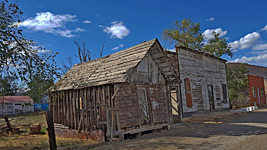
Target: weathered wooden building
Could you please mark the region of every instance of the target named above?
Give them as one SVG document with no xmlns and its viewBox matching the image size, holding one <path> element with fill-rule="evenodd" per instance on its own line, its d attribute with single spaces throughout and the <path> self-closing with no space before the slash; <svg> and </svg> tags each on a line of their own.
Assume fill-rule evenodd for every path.
<svg viewBox="0 0 267 150">
<path fill-rule="evenodd" d="M 0 116 L 12 115 L 16 115 L 29 112 L 34 112 L 34 101 L 28 96 L 0 96 Z"/>
<path fill-rule="evenodd" d="M 116 135 L 135 134 L 150 130 L 157 129 L 168 126 L 172 120 L 170 98 L 171 91 L 178 80 L 177 73 L 175 72 L 171 62 L 162 48 L 158 40 L 154 39 L 137 45 L 119 52 L 91 61 L 75 65 L 64 75 L 60 79 L 51 90 L 50 97 L 50 108 L 53 112 L 54 123 L 62 124 L 62 129 L 56 131 L 58 135 L 61 134 L 66 137 L 71 137 L 78 132 L 88 138 L 93 138 L 95 133 L 106 136 L 107 140 Z"/>
<path fill-rule="evenodd" d="M 174 68 L 178 69 L 177 65 L 179 65 L 179 72 L 176 70 L 180 75 L 181 82 L 182 104 L 183 112 L 189 112 L 221 109 L 225 108 L 229 108 L 229 102 L 227 85 L 226 72 L 226 60 L 216 57 L 212 55 L 194 50 L 180 46 L 176 46 L 176 51 L 178 51 L 178 58 L 177 56 L 177 52 L 166 51 L 168 56 L 172 61 L 175 66 Z M 177 109 L 175 104 L 176 98 L 176 93 L 172 91 L 172 101 L 174 108 L 172 109 Z M 174 115 L 177 111 L 173 111 Z"/>
</svg>

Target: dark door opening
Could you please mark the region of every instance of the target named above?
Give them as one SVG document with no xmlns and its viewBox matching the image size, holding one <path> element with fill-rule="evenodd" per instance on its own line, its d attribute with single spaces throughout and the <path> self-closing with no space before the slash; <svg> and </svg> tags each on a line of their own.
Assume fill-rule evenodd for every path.
<svg viewBox="0 0 267 150">
<path fill-rule="evenodd" d="M 214 100 L 213 87 L 212 85 L 209 85 L 207 86 L 208 90 L 208 94 L 209 102 L 210 110 L 214 110 L 215 109 Z"/>
</svg>

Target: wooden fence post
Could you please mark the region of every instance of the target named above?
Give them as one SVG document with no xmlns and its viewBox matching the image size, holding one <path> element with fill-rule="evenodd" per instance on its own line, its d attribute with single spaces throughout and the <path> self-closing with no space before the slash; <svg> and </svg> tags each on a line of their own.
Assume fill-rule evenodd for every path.
<svg viewBox="0 0 267 150">
<path fill-rule="evenodd" d="M 4 117 L 4 118 L 8 128 L 8 132 L 9 130 L 13 135 L 13 130 L 12 129 L 9 121 L 7 116 Z"/>
<path fill-rule="evenodd" d="M 49 140 L 50 150 L 57 150 L 56 140 L 55 135 L 54 125 L 53 118 L 53 112 L 49 111 L 47 111 L 46 116 L 46 117 L 48 128 L 47 128 Z"/>
</svg>

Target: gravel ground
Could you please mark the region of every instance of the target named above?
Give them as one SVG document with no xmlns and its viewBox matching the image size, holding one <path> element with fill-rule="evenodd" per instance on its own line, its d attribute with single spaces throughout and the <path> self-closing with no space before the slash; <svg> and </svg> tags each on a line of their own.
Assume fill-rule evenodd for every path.
<svg viewBox="0 0 267 150">
<path fill-rule="evenodd" d="M 152 150 L 157 149 L 161 150 L 176 149 L 205 150 L 209 149 L 216 150 L 240 150 L 238 149 L 247 150 L 267 150 L 267 109 L 263 108 L 253 112 L 245 113 L 219 112 L 204 113 L 196 115 L 190 117 L 185 119 L 184 123 L 173 127 L 172 129 L 159 133 L 154 133 L 146 134 L 141 137 L 136 139 L 126 140 L 121 142 L 110 144 L 105 144 L 94 147 L 94 149 L 108 150 L 127 149 L 140 149 Z"/>
</svg>

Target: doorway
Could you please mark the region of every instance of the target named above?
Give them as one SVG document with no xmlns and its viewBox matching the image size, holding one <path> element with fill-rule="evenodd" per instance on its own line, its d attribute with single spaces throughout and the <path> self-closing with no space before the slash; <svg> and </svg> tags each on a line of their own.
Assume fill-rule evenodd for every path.
<svg viewBox="0 0 267 150">
<path fill-rule="evenodd" d="M 142 87 L 138 87 L 137 89 L 138 93 L 138 96 L 139 108 L 141 116 L 141 120 L 142 124 L 146 124 L 150 122 L 149 106 L 148 105 L 147 91 L 146 88 Z"/>
<path fill-rule="evenodd" d="M 258 101 L 258 104 L 261 104 L 261 97 L 260 92 L 260 88 L 257 88 Z"/>
<path fill-rule="evenodd" d="M 215 109 L 214 100 L 213 86 L 212 85 L 208 85 L 207 87 L 208 91 L 208 95 L 209 101 L 210 110 L 214 110 Z"/>
</svg>

